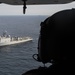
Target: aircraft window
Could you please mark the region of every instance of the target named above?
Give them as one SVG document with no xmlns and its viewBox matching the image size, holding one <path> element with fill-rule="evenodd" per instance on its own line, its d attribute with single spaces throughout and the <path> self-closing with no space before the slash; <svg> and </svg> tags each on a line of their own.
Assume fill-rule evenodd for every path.
<svg viewBox="0 0 75 75">
<path fill-rule="evenodd" d="M 53 5 L 55 4 L 51 5 L 25 5 L 25 2 L 23 7 L 22 3 L 21 5 L 11 5 L 3 3 L 1 1 L 2 1 L 4 0 L 0 0 L 0 26 L 0 75 L 20 75 L 25 72 L 31 69 L 36 68 L 40 66 L 43 66 L 43 64 L 34 60 L 32 57 L 33 54 L 37 54 L 38 53 L 37 49 L 38 43 L 38 39 L 40 31 L 40 23 L 42 22 L 48 17 L 61 10 L 70 8 L 74 8 L 75 2 L 67 4 L 62 5 L 58 4 L 60 5 Z M 28 41 L 28 37 L 32 38 L 32 40 L 30 41 L 21 43 L 17 43 L 18 41 L 19 40 L 21 42 L 22 40 L 23 39 L 27 39 Z M 6 31 L 7 31 L 7 35 L 1 35 Z M 22 12 L 22 8 L 24 7 L 24 8 L 23 12 L 26 14 L 23 14 Z M 51 65 L 51 63 L 49 63 L 45 66 L 47 66 Z M 12 41 L 15 41 L 15 43 L 11 44 Z M 26 12 L 27 13 L 25 13 L 25 9 L 27 6 Z M 57 2 L 56 0 L 55 2 Z M 22 36 L 23 38 L 21 38 Z M 15 44 L 16 42 L 17 44 Z M 7 45 L 8 44 L 10 45 Z"/>
</svg>

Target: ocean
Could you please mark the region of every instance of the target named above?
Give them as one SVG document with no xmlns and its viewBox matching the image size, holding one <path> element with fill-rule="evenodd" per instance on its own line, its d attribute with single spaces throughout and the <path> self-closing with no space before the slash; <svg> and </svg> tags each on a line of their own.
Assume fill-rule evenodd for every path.
<svg viewBox="0 0 75 75">
<path fill-rule="evenodd" d="M 37 15 L 39 16 L 0 16 L 0 34 L 1 36 L 4 31 L 5 31 L 12 36 L 19 36 L 23 37 L 24 36 L 28 36 L 33 38 L 33 41 L 31 41 L 23 43 L 11 45 L 2 47 L 0 47 L 0 75 L 23 75 L 21 74 L 29 70 L 37 68 L 40 66 L 42 66 L 44 65 L 40 62 L 35 61 L 32 57 L 33 54 L 37 54 L 38 52 L 37 48 L 38 44 L 38 39 L 40 31 L 40 23 L 45 20 L 48 16 L 43 16 Z"/>
</svg>

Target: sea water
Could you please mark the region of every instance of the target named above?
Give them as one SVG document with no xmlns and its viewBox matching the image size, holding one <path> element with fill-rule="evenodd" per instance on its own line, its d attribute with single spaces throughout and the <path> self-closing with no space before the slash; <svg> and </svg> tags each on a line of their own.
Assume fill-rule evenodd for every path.
<svg viewBox="0 0 75 75">
<path fill-rule="evenodd" d="M 23 75 L 21 74 L 29 70 L 37 68 L 40 66 L 44 65 L 40 62 L 35 61 L 32 57 L 33 54 L 37 54 L 38 52 L 37 48 L 38 44 L 38 39 L 40 31 L 40 23 L 45 20 L 48 16 L 0 16 L 0 34 L 1 36 L 4 31 L 5 31 L 12 36 L 20 36 L 18 37 L 22 36 L 20 37 L 28 36 L 33 38 L 33 41 L 31 41 L 24 43 L 11 45 L 2 47 L 0 47 L 0 75 Z"/>
</svg>

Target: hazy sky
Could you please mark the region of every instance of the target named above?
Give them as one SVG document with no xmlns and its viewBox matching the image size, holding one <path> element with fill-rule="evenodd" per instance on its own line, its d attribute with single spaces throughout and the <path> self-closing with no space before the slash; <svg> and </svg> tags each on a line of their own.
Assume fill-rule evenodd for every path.
<svg viewBox="0 0 75 75">
<path fill-rule="evenodd" d="M 26 14 L 25 15 L 45 15 L 50 15 L 56 12 L 64 9 L 75 8 L 75 2 L 71 2 L 73 3 L 63 4 L 57 4 L 43 5 L 27 5 Z M 0 15 L 23 15 L 23 5 L 12 5 L 4 4 L 0 4 Z"/>
</svg>

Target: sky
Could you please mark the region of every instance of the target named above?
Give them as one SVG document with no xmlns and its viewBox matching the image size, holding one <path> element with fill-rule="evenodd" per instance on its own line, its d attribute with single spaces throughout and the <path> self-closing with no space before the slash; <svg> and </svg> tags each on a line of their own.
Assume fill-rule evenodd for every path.
<svg viewBox="0 0 75 75">
<path fill-rule="evenodd" d="M 75 8 L 75 2 L 70 2 L 72 3 L 62 4 L 55 4 L 41 5 L 27 5 L 26 14 L 23 14 L 23 5 L 14 5 L 2 4 L 4 3 L 0 4 L 0 15 L 51 15 L 55 13 L 56 12 L 60 11 L 61 10 L 68 9 Z"/>
</svg>

